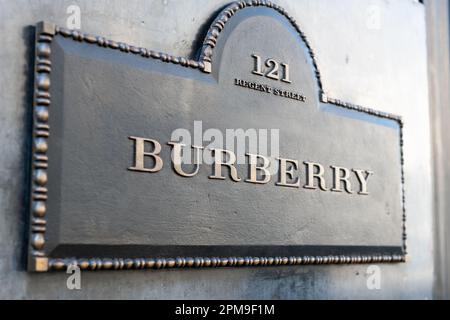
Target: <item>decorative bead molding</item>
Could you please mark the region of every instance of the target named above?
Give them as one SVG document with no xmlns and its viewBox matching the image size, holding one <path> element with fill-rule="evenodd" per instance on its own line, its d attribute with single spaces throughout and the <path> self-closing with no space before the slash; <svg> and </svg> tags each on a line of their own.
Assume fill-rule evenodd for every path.
<svg viewBox="0 0 450 320">
<path fill-rule="evenodd" d="M 113 41 L 100 36 L 95 36 L 81 33 L 80 31 L 62 28 L 55 26 L 55 33 L 67 38 L 72 38 L 73 40 L 95 44 L 101 47 L 119 50 L 126 53 L 130 53 L 144 57 L 159 60 L 163 62 L 169 63 L 200 70 L 206 72 L 204 63 L 183 57 L 178 57 L 164 53 L 146 49 L 147 48 L 138 47 L 126 44 L 127 43 Z"/>
<path fill-rule="evenodd" d="M 401 117 L 341 101 L 327 96 L 324 91 L 316 58 L 307 39 L 293 18 L 281 7 L 269 1 L 259 0 L 233 2 L 221 12 L 208 31 L 201 50 L 199 61 L 167 54 L 110 40 L 103 37 L 84 34 L 79 31 L 62 28 L 46 22 L 39 23 L 36 28 L 35 79 L 33 105 L 33 131 L 31 196 L 30 213 L 31 217 L 30 230 L 30 239 L 29 270 L 40 272 L 52 270 L 64 270 L 70 265 L 77 265 L 83 270 L 120 270 L 143 269 L 239 267 L 297 265 L 324 264 L 398 263 L 406 261 L 406 220 L 404 179 L 403 124 Z M 135 55 L 198 70 L 210 74 L 214 50 L 219 37 L 227 22 L 240 10 L 261 6 L 273 9 L 284 16 L 293 26 L 306 46 L 311 59 L 318 85 L 320 101 L 378 117 L 398 121 L 400 129 L 401 171 L 403 223 L 403 243 L 404 255 L 351 255 L 272 257 L 189 257 L 167 258 L 79 258 L 50 258 L 45 255 L 46 210 L 47 192 L 48 140 L 50 129 L 48 123 L 51 100 L 50 94 L 51 52 L 51 42 L 55 36 L 59 36 Z"/>
<path fill-rule="evenodd" d="M 113 259 L 103 258 L 79 259 L 70 258 L 66 259 L 50 259 L 49 266 L 51 270 L 66 270 L 68 266 L 73 265 L 79 266 L 81 270 L 125 270 L 148 269 L 187 268 L 208 268 L 231 267 L 281 266 L 305 265 L 318 264 L 354 264 L 377 263 L 382 263 L 405 262 L 405 256 L 401 255 L 352 256 L 302 256 L 280 257 L 231 257 L 227 258 L 213 257 L 201 257 L 157 258 L 131 258 L 127 259 L 117 258 Z"/>
<path fill-rule="evenodd" d="M 55 30 L 54 25 L 44 22 L 37 25 L 36 30 L 35 63 L 35 83 L 33 99 L 33 125 L 31 182 L 30 188 L 31 192 L 30 210 L 31 214 L 30 229 L 30 244 L 31 248 L 29 258 L 29 268 L 34 271 L 46 271 L 48 268 L 48 259 L 45 255 L 44 250 L 45 243 L 47 200 L 47 184 L 48 180 L 47 176 L 48 158 L 47 153 L 48 147 L 49 127 L 48 123 L 51 100 L 49 91 L 50 87 L 51 59 L 50 61 L 51 49 L 50 43 L 55 35 Z"/>
</svg>

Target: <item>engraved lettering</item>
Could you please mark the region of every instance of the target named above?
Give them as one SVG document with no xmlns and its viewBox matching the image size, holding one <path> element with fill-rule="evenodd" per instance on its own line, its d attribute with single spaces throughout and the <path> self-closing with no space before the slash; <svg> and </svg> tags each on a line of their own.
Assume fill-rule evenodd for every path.
<svg viewBox="0 0 450 320">
<path fill-rule="evenodd" d="M 287 83 L 292 83 L 290 76 L 289 65 L 285 63 L 281 63 L 272 58 L 270 58 L 265 61 L 265 65 L 268 69 L 264 72 L 262 65 L 262 58 L 256 54 L 252 54 L 251 56 L 254 60 L 254 68 L 251 73 L 260 76 L 264 76 L 270 79 L 277 80 Z M 280 68 L 282 74 L 280 79 Z"/>
<path fill-rule="evenodd" d="M 182 148 L 186 146 L 187 145 L 179 143 L 173 142 L 168 142 L 168 145 L 171 145 L 173 147 L 172 154 L 172 159 L 173 167 L 176 173 L 184 177 L 192 177 L 198 174 L 198 173 L 200 166 L 201 156 L 200 152 L 203 148 L 204 147 L 194 146 L 190 146 L 194 149 L 195 159 L 194 163 L 195 167 L 194 171 L 192 173 L 188 173 L 183 170 L 182 165 L 182 155 L 181 157 Z"/>
<path fill-rule="evenodd" d="M 345 192 L 350 194 L 369 195 L 368 188 L 368 181 L 374 171 L 347 168 L 333 165 L 329 166 L 332 176 L 332 187 L 328 190 L 325 178 L 325 168 L 321 163 L 304 161 L 306 182 L 303 186 L 304 189 L 338 192 Z M 130 136 L 129 139 L 134 141 L 134 166 L 128 168 L 129 170 L 152 173 L 160 171 L 163 167 L 163 161 L 160 155 L 162 147 L 158 141 L 139 137 Z M 204 147 L 192 145 L 188 146 L 179 142 L 170 141 L 166 144 L 172 147 L 171 157 L 173 170 L 182 177 L 193 177 L 199 174 L 202 158 Z M 238 163 L 236 153 L 226 149 L 209 147 L 212 162 L 207 164 L 212 166 L 213 173 L 207 177 L 211 179 L 225 180 L 226 178 L 223 167 L 227 167 L 231 180 L 238 182 L 242 181 L 238 174 L 236 164 Z M 248 157 L 248 177 L 244 181 L 248 183 L 259 184 L 268 184 L 272 177 L 270 169 L 272 164 L 269 158 L 260 154 L 248 152 L 244 154 Z M 299 160 L 276 158 L 278 162 L 278 180 L 273 184 L 276 186 L 294 188 L 300 188 Z M 191 164 L 191 157 L 194 158 L 192 170 L 183 169 L 183 159 L 189 158 L 189 162 L 184 162 L 184 165 Z M 358 191 L 352 189 L 352 178 L 359 183 Z M 152 166 L 145 164 L 146 159 L 153 160 Z M 147 145 L 153 151 L 145 151 Z"/>
<path fill-rule="evenodd" d="M 214 158 L 213 175 L 209 176 L 210 179 L 218 179 L 223 180 L 226 178 L 222 174 L 222 166 L 226 166 L 229 167 L 231 179 L 236 182 L 240 182 L 242 180 L 238 176 L 236 166 L 235 168 L 236 159 L 236 155 L 232 151 L 221 149 L 214 148 L 210 150 L 213 152 Z M 223 159 L 228 156 L 228 161 Z"/>
<path fill-rule="evenodd" d="M 134 141 L 134 166 L 128 168 L 129 170 L 136 171 L 154 173 L 160 171 L 163 167 L 163 161 L 159 155 L 161 151 L 161 145 L 158 141 L 151 139 L 147 139 L 139 137 L 130 136 L 129 139 Z M 145 168 L 145 157 L 149 157 L 154 160 L 154 164 L 153 168 Z M 146 142 L 154 145 L 152 152 L 145 152 L 145 144 Z"/>
<path fill-rule="evenodd" d="M 346 168 L 333 166 L 329 166 L 333 169 L 334 184 L 331 190 L 332 191 L 337 192 L 341 192 L 345 191 L 342 188 L 342 184 L 344 184 L 344 188 L 347 193 L 352 193 L 351 187 L 350 176 L 350 170 Z"/>
<path fill-rule="evenodd" d="M 327 191 L 326 184 L 325 180 L 323 176 L 324 172 L 324 168 L 321 164 L 317 163 L 309 162 L 304 162 L 304 163 L 307 167 L 306 178 L 307 182 L 304 186 L 304 188 L 309 189 L 317 189 L 317 187 L 314 182 L 316 178 L 319 182 L 319 188 L 324 191 Z"/>
<path fill-rule="evenodd" d="M 251 72 L 254 74 L 262 76 L 265 75 L 262 72 L 261 57 L 255 54 L 252 54 L 252 56 L 254 59 L 254 70 Z"/>
<path fill-rule="evenodd" d="M 235 78 L 234 83 L 237 86 L 264 93 L 273 94 L 273 95 L 294 100 L 302 102 L 306 102 L 306 97 L 302 94 L 281 89 L 273 87 L 269 85 L 256 82 L 243 80 L 241 79 Z"/>
<path fill-rule="evenodd" d="M 270 173 L 268 169 L 270 165 L 269 159 L 261 155 L 246 153 L 246 154 L 249 158 L 249 179 L 244 180 L 249 183 L 262 184 L 266 184 L 270 181 L 271 177 Z M 263 178 L 262 180 L 258 180 L 258 171 L 262 172 Z M 262 166 L 258 166 L 258 159 L 262 159 Z"/>
<path fill-rule="evenodd" d="M 278 80 L 279 80 L 279 73 L 278 75 L 279 66 L 278 62 L 273 59 L 267 59 L 265 63 L 268 68 L 269 68 L 268 72 L 266 73 L 266 77 L 271 79 Z"/>
<path fill-rule="evenodd" d="M 373 175 L 373 173 L 372 171 L 362 170 L 353 169 L 353 170 L 356 174 L 357 177 L 360 184 L 360 190 L 358 193 L 358 194 L 363 195 L 369 195 L 367 187 L 368 180 L 371 175 Z"/>
<path fill-rule="evenodd" d="M 288 183 L 287 179 L 288 177 L 290 181 L 294 179 L 294 171 L 299 169 L 298 168 L 298 161 L 296 160 L 286 159 L 282 158 L 278 158 L 279 162 L 280 162 L 279 171 L 279 182 L 276 183 L 277 186 L 291 187 L 295 188 L 299 188 L 300 184 L 300 179 L 298 176 L 295 180 L 295 182 L 289 183 Z M 291 166 L 288 170 L 288 163 L 292 165 Z"/>
<path fill-rule="evenodd" d="M 290 76 L 289 65 L 284 63 L 281 63 L 281 65 L 283 69 L 284 73 L 283 71 L 284 77 L 280 80 L 287 83 L 292 83 L 291 79 L 290 81 Z"/>
</svg>

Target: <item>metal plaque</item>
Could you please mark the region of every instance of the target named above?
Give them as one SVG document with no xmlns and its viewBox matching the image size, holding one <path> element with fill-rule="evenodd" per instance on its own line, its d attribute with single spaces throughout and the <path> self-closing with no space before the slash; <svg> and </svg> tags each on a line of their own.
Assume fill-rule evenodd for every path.
<svg viewBox="0 0 450 320">
<path fill-rule="evenodd" d="M 107 270 L 194 267 L 226 267 L 353 263 L 403 262 L 406 254 L 402 158 L 402 123 L 399 117 L 330 98 L 323 92 L 318 63 L 306 38 L 293 18 L 282 8 L 267 1 L 236 2 L 224 9 L 212 24 L 196 59 L 178 57 L 42 23 L 37 26 L 32 164 L 29 269 L 33 271 L 63 270 L 71 264 L 77 264 L 84 270 Z"/>
</svg>

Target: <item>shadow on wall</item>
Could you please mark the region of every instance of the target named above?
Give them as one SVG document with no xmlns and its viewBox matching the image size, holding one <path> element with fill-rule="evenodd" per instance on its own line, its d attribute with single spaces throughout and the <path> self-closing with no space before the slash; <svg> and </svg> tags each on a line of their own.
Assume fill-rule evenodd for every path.
<svg viewBox="0 0 450 320">
<path fill-rule="evenodd" d="M 35 30 L 35 26 L 25 26 L 22 31 L 22 38 L 26 49 L 25 52 L 24 63 L 22 71 L 24 76 L 22 106 L 21 104 L 23 119 L 23 129 L 24 133 L 22 143 L 20 147 L 22 151 L 21 153 L 22 157 L 19 162 L 23 164 L 23 172 L 21 188 L 18 198 L 21 203 L 20 206 L 18 237 L 23 240 L 20 244 L 20 250 L 17 250 L 17 263 L 16 270 L 25 271 L 27 267 L 28 235 L 29 223 L 29 213 L 30 175 L 31 159 L 30 155 L 32 146 L 31 145 L 32 116 L 34 72 L 35 54 L 34 55 Z"/>
</svg>

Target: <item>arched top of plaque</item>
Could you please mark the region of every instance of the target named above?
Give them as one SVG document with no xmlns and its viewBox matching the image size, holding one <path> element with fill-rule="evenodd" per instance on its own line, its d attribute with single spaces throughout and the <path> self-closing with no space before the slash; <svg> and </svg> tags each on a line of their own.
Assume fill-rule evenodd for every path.
<svg viewBox="0 0 450 320">
<path fill-rule="evenodd" d="M 288 14 L 283 8 L 269 1 L 242 1 L 230 4 L 219 14 L 210 27 L 203 44 L 200 56 L 200 62 L 204 64 L 204 71 L 212 73 L 219 81 L 230 78 L 247 79 L 249 74 L 261 75 L 267 79 L 259 81 L 271 85 L 275 84 L 272 80 L 279 80 L 279 88 L 289 90 L 301 90 L 308 99 L 323 98 L 323 93 L 320 74 L 313 52 L 305 36 L 293 17 Z"/>
</svg>

